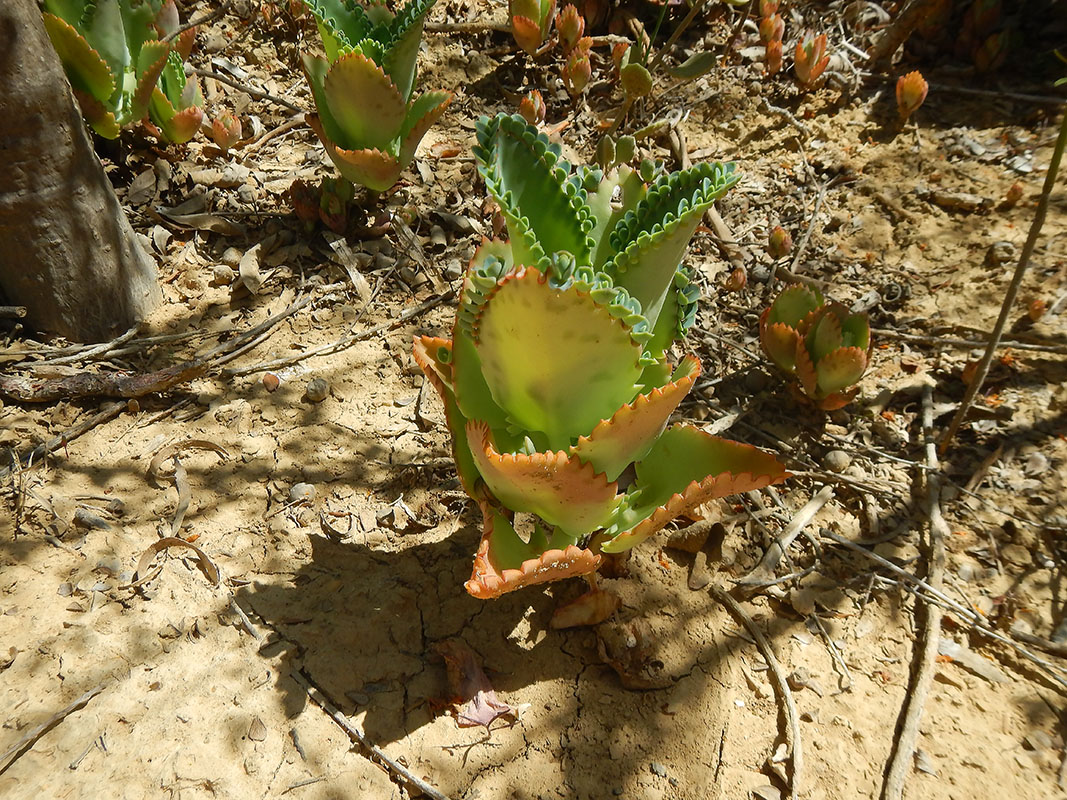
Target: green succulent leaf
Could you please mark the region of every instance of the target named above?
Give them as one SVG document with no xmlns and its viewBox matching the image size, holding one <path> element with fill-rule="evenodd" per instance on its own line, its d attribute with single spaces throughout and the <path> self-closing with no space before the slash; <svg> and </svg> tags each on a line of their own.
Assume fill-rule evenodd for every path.
<svg viewBox="0 0 1067 800">
<path fill-rule="evenodd" d="M 506 220 L 516 260 L 521 264 L 534 265 L 547 256 L 560 251 L 570 253 L 580 265 L 590 264 L 592 242 L 588 234 L 595 224 L 586 202 L 584 190 L 569 180 L 570 165 L 560 159 L 560 148 L 520 117 L 501 114 L 494 118 L 480 118 L 477 127 L 477 145 L 474 150 L 480 172 L 490 193 L 500 206 Z"/>
<path fill-rule="evenodd" d="M 480 314 L 474 336 L 484 378 L 496 402 L 506 411 L 508 419 L 525 430 L 543 433 L 551 449 L 562 450 L 634 397 L 642 370 L 640 346 L 608 308 L 574 288 L 563 290 L 552 288 L 543 274 L 531 267 L 502 279 Z"/>
<path fill-rule="evenodd" d="M 45 13 L 43 17 L 44 26 L 61 61 L 73 87 L 89 94 L 101 103 L 107 102 L 115 90 L 115 78 L 105 60 L 94 50 L 77 30 L 65 20 L 53 14 Z"/>
<path fill-rule="evenodd" d="M 823 305 L 824 299 L 818 291 L 799 284 L 795 284 L 783 290 L 770 306 L 767 322 L 771 325 L 780 323 L 795 328 L 811 313 Z"/>
<path fill-rule="evenodd" d="M 424 336 L 415 338 L 413 352 L 416 361 L 441 398 L 444 405 L 447 424 L 452 435 L 452 449 L 461 483 L 470 497 L 480 498 L 484 493 L 479 486 L 480 475 L 469 445 L 466 433 L 467 420 L 463 415 L 456 401 L 452 378 L 452 342 L 445 339 Z"/>
<path fill-rule="evenodd" d="M 493 494 L 503 505 L 511 510 L 534 513 L 550 524 L 558 527 L 570 536 L 577 537 L 603 526 L 617 504 L 617 487 L 591 465 L 563 452 L 499 453 L 491 442 L 489 429 L 484 423 L 472 421 L 467 424 L 467 438 L 479 472 Z"/>
<path fill-rule="evenodd" d="M 384 51 L 382 65 L 391 77 L 404 98 L 409 100 L 413 91 L 416 74 L 416 59 L 421 41 L 425 18 L 437 0 L 409 0 L 390 24 L 388 30 L 388 39 L 382 42 Z"/>
<path fill-rule="evenodd" d="M 605 270 L 613 276 L 616 284 L 625 288 L 641 303 L 650 324 L 655 326 L 667 292 L 671 288 L 683 254 L 703 215 L 714 202 L 739 180 L 733 164 L 702 163 L 682 172 L 662 176 L 649 188 L 645 197 L 620 221 L 608 236 L 616 255 L 605 266 Z"/>
<path fill-rule="evenodd" d="M 589 175 L 593 188 L 587 191 L 587 203 L 596 223 L 589 234 L 593 244 L 593 253 L 591 264 L 594 269 L 599 270 L 613 257 L 615 252 L 611 245 L 608 235 L 625 216 L 644 198 L 647 188 L 638 172 L 625 165 L 621 165 L 606 176 Z"/>
<path fill-rule="evenodd" d="M 345 0 L 304 0 L 305 4 L 316 19 L 329 61 L 334 61 L 341 53 L 342 48 L 349 50 L 370 34 L 373 24 L 359 4 Z"/>
<path fill-rule="evenodd" d="M 805 345 L 813 363 L 817 363 L 827 355 L 842 346 L 843 340 L 840 319 L 840 307 L 834 305 L 822 306 L 814 317 L 805 335 Z"/>
<path fill-rule="evenodd" d="M 754 447 L 718 438 L 691 427 L 675 426 L 662 435 L 649 453 L 636 467 L 636 480 L 619 506 L 611 522 L 602 535 L 605 540 L 600 549 L 608 553 L 624 552 L 652 535 L 677 516 L 708 500 L 781 482 L 789 475 L 774 457 Z"/>
<path fill-rule="evenodd" d="M 842 342 L 844 347 L 856 347 L 865 351 L 869 349 L 871 344 L 869 321 L 867 313 L 861 313 L 847 315 L 842 321 Z"/>
<path fill-rule="evenodd" d="M 323 94 L 327 107 L 343 133 L 343 137 L 334 143 L 342 149 L 389 149 L 398 135 L 407 115 L 406 103 L 389 77 L 374 61 L 360 53 L 354 52 L 340 57 L 327 69 L 323 82 Z"/>
<path fill-rule="evenodd" d="M 859 347 L 842 347 L 831 352 L 819 360 L 816 365 L 817 387 L 820 396 L 829 395 L 840 391 L 859 381 L 867 367 L 867 352 Z"/>
<path fill-rule="evenodd" d="M 700 363 L 695 357 L 687 356 L 682 361 L 669 382 L 640 395 L 632 402 L 621 406 L 610 419 L 600 421 L 587 436 L 582 436 L 570 450 L 570 454 L 593 466 L 598 473 L 604 473 L 608 480 L 616 480 L 629 465 L 644 458 L 666 426 L 669 416 L 688 393 L 700 372 Z"/>
</svg>

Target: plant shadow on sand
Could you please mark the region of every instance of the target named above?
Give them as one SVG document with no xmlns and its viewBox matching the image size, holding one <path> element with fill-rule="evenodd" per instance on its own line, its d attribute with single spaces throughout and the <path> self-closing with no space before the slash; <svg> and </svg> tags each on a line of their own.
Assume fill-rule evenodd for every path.
<svg viewBox="0 0 1067 800">
<path fill-rule="evenodd" d="M 583 591 L 580 580 L 521 591 L 487 602 L 474 599 L 463 591 L 477 537 L 475 514 L 469 513 L 457 534 L 444 538 L 432 530 L 419 535 L 424 541 L 390 553 L 355 541 L 337 542 L 312 534 L 312 556 L 293 574 L 263 575 L 238 593 L 239 605 L 282 637 L 269 637 L 263 651 L 286 648 L 289 671 L 300 671 L 377 744 L 450 796 L 536 797 L 553 795 L 563 785 L 570 797 L 599 797 L 655 784 L 699 792 L 713 787 L 720 763 L 705 763 L 725 734 L 732 651 L 743 642 L 723 635 L 723 628 L 736 626 L 707 593 L 685 589 L 684 565 L 672 570 L 649 548 L 632 559 L 630 577 L 601 582 L 622 596 L 624 607 L 600 632 L 604 640 L 635 638 L 664 687 L 643 692 L 626 689 L 598 652 L 598 633 L 589 628 L 558 632 L 548 627 L 554 607 Z M 451 699 L 436 643 L 457 636 L 474 650 L 500 699 L 529 706 L 514 728 L 460 729 L 444 711 Z M 294 680 L 282 679 L 278 684 L 287 715 L 294 717 L 308 705 L 308 696 Z M 605 757 L 617 764 L 608 777 L 602 770 Z"/>
</svg>

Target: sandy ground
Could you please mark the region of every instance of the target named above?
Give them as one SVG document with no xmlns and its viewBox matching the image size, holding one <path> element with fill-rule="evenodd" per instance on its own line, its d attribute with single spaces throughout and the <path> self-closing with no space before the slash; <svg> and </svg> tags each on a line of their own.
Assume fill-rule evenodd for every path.
<svg viewBox="0 0 1067 800">
<path fill-rule="evenodd" d="M 747 52 L 664 101 L 691 113 L 681 126 L 692 159 L 736 159 L 745 177 L 720 208 L 746 254 L 750 288 L 731 295 L 720 288 L 727 266 L 710 233 L 697 234 L 688 258 L 705 282 L 700 321 L 687 344 L 704 360 L 705 378 L 679 412 L 694 423 L 778 452 L 798 475 L 774 492 L 731 498 L 706 510 L 725 517 L 724 536 L 700 555 L 650 540 L 601 583 L 624 601 L 616 616 L 593 629 L 551 630 L 552 610 L 583 591 L 578 580 L 479 602 L 462 591 L 479 534 L 479 515 L 456 482 L 440 405 L 409 356 L 412 335 L 446 333 L 462 266 L 491 224 L 469 154 L 475 116 L 512 108 L 517 91 L 558 81 L 552 59 L 533 69 L 510 53 L 505 34 L 427 35 L 421 85 L 463 88 L 387 208 L 410 211 L 410 232 L 350 243 L 357 256 L 342 266 L 321 232 L 303 233 L 282 196 L 292 181 L 333 174 L 312 132 L 298 125 L 242 162 L 195 141 L 161 171 L 140 144 L 111 171 L 138 229 L 150 237 L 161 265 L 166 301 L 140 335 L 191 333 L 186 340 L 145 346 L 113 363 L 145 371 L 170 365 L 243 332 L 310 293 L 314 300 L 278 323 L 256 347 L 192 383 L 123 411 L 0 485 L 0 797 L 404 798 L 419 793 L 325 712 L 321 699 L 390 760 L 450 798 L 781 798 L 794 780 L 803 799 L 877 798 L 909 691 L 924 608 L 898 574 L 832 541 L 834 535 L 857 541 L 909 574 L 927 572 L 919 421 L 922 386 L 931 382 L 938 427 L 962 397 L 964 368 L 990 330 L 1039 194 L 1056 127 L 1037 107 L 1012 100 L 933 92 L 909 128 L 893 133 L 891 86 L 800 94 L 784 77 L 769 83 Z M 997 361 L 979 411 L 945 458 L 948 575 L 944 591 L 1043 664 L 979 632 L 958 613 L 943 612 L 940 649 L 906 798 L 1061 797 L 1067 665 L 1047 649 L 1062 640 L 1066 360 L 1058 353 L 1012 349 Z M 757 352 L 755 319 L 772 294 L 765 235 L 777 223 L 809 242 L 797 272 L 830 283 L 832 295 L 851 304 L 875 291 L 876 358 L 857 402 L 829 415 L 800 408 Z M 202 34 L 198 59 L 225 58 L 249 71 L 249 82 L 308 107 L 307 89 L 289 64 L 296 49 L 285 30 L 226 16 Z M 1037 323 L 1018 322 L 1008 337 L 1062 345 L 1067 339 L 1067 206 L 1058 188 L 1019 303 L 1042 299 L 1053 309 Z M 460 729 L 439 646 L 458 639 L 473 651 L 500 699 L 524 710 L 515 725 Z M 0 409 L 0 447 L 22 453 L 99 411 L 101 402 L 83 400 L 41 405 L 6 401 Z M 794 577 L 752 596 L 735 587 L 785 525 L 825 485 L 833 491 L 778 573 Z M 611 86 L 598 83 L 577 107 L 550 91 L 549 123 L 570 119 L 562 139 L 580 160 L 591 159 L 598 116 L 612 107 Z M 792 773 L 782 692 L 744 621 L 713 597 L 715 587 L 732 590 L 747 617 L 770 640 L 797 706 L 804 772 Z M 151 212 L 199 193 L 212 213 L 241 226 L 223 234 L 171 226 Z M 289 113 L 220 84 L 207 86 L 209 101 L 260 118 L 264 132 L 287 122 Z M 216 278 L 258 242 L 264 284 L 254 296 Z M 171 535 L 196 544 L 220 573 L 218 583 L 193 550 L 168 548 L 134 576 L 144 550 Z M 15 336 L 0 357 L 23 370 L 28 343 Z M 432 21 L 463 19 L 466 5 L 436 8 Z M 944 199 L 964 192 L 987 200 L 975 211 Z M 318 377 L 328 382 L 328 397 L 312 403 L 305 390 Z M 279 389 L 264 388 L 266 365 L 281 359 Z M 666 141 L 647 140 L 643 153 L 671 161 Z M 997 206 L 1017 182 L 1023 198 L 1012 208 Z"/>
</svg>

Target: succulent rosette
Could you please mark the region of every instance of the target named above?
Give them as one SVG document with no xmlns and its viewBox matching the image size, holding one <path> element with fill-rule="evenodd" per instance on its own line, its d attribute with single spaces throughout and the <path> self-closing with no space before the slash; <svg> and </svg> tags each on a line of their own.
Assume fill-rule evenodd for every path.
<svg viewBox="0 0 1067 800">
<path fill-rule="evenodd" d="M 451 340 L 426 336 L 415 338 L 414 356 L 443 399 L 461 484 L 482 509 L 484 528 L 467 592 L 486 599 L 521 587 L 595 571 L 603 554 L 630 550 L 679 515 L 710 499 L 779 482 L 788 474 L 770 454 L 667 421 L 700 374 L 700 361 L 688 354 L 673 368 L 667 351 L 694 323 L 699 292 L 680 260 L 705 211 L 738 180 L 732 164 L 701 164 L 645 183 L 639 172 L 622 165 L 608 173 L 585 167 L 574 169 L 560 158 L 560 148 L 517 115 L 479 120 L 475 153 L 481 175 L 506 220 L 510 241 L 488 240 L 478 249 L 466 274 Z M 528 538 L 516 532 L 515 512 L 529 513 L 533 522 Z"/>
<path fill-rule="evenodd" d="M 822 410 L 834 410 L 847 405 L 857 394 L 859 388 L 853 386 L 863 375 L 868 367 L 873 344 L 871 339 L 868 316 L 864 313 L 850 313 L 846 307 L 836 302 L 827 303 L 821 293 L 816 290 L 798 284 L 786 288 L 762 314 L 760 322 L 760 344 L 765 353 L 780 370 L 797 377 L 804 395 Z"/>
<path fill-rule="evenodd" d="M 425 17 L 436 0 L 411 0 L 395 14 L 382 3 L 373 3 L 364 8 L 351 0 L 306 0 L 316 19 L 327 57 L 302 53 L 303 67 L 312 90 L 317 112 L 307 118 L 342 176 L 375 192 L 390 189 L 413 158 L 419 142 L 451 101 L 451 92 L 431 91 L 413 99 L 417 58 Z"/>
<path fill-rule="evenodd" d="M 556 0 L 508 0 L 508 12 L 513 36 L 517 44 L 529 54 L 534 55 L 548 37 L 555 15 L 557 5 Z"/>
<path fill-rule="evenodd" d="M 44 0 L 44 25 L 66 71 L 76 98 L 89 125 L 104 138 L 117 138 L 122 128 L 141 121 L 152 111 L 153 119 L 169 125 L 171 118 L 200 99 L 198 90 L 188 95 L 189 102 L 180 109 L 173 109 L 170 117 L 164 116 L 165 106 L 171 100 L 182 100 L 186 86 L 182 62 L 189 55 L 196 29 L 188 29 L 169 42 L 162 40 L 169 32 L 178 28 L 178 15 L 173 1 L 149 0 Z M 167 68 L 172 71 L 167 98 L 156 85 Z M 155 93 L 162 94 L 157 119 Z M 173 132 L 184 129 L 180 116 Z M 198 117 L 189 137 L 200 124 Z M 200 109 L 185 116 L 194 116 Z"/>
</svg>

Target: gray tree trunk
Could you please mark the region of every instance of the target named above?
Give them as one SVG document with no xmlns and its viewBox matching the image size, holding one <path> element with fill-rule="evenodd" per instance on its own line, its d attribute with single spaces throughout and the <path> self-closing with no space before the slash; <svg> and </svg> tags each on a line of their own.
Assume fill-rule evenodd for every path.
<svg viewBox="0 0 1067 800">
<path fill-rule="evenodd" d="M 59 60 L 44 29 L 39 8 L 34 0 L 0 0 L 0 287 L 11 302 L 28 308 L 27 325 L 80 342 L 101 341 L 133 326 L 161 301 L 156 266 L 137 240 L 94 151 Z"/>
</svg>

